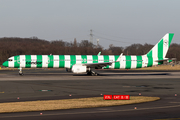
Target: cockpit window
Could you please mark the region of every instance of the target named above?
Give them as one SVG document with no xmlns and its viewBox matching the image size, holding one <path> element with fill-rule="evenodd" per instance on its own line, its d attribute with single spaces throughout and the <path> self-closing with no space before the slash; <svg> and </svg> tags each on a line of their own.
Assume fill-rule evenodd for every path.
<svg viewBox="0 0 180 120">
<path fill-rule="evenodd" d="M 7 61 L 12 61 L 12 59 L 8 59 Z"/>
</svg>

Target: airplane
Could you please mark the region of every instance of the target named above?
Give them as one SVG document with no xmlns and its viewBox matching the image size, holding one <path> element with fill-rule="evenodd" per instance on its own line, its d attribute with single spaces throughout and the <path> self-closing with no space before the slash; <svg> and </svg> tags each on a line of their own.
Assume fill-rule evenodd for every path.
<svg viewBox="0 0 180 120">
<path fill-rule="evenodd" d="M 7 59 L 8 60 L 3 63 L 3 66 L 13 68 L 19 68 L 19 75 L 23 75 L 22 68 L 65 68 L 71 70 L 72 72 L 77 74 L 82 73 L 86 73 L 89 75 L 96 76 L 99 74 L 94 71 L 96 69 L 133 69 L 147 67 L 151 67 L 155 65 L 158 65 L 163 64 L 164 61 L 171 62 L 172 62 L 173 58 L 165 58 L 166 55 L 172 40 L 174 33 L 167 33 L 147 54 L 143 55 L 123 55 L 123 52 L 119 55 L 99 55 L 101 54 L 99 51 L 98 55 L 19 55 L 13 56 Z"/>
</svg>

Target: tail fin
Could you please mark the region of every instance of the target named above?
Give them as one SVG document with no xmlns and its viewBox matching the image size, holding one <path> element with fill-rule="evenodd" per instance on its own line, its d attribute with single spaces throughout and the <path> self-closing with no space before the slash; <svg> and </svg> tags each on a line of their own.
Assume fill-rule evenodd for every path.
<svg viewBox="0 0 180 120">
<path fill-rule="evenodd" d="M 165 58 L 166 55 L 170 45 L 173 37 L 174 35 L 174 33 L 168 33 L 153 47 L 147 54 L 147 56 L 150 57 L 156 58 L 160 59 Z"/>
</svg>

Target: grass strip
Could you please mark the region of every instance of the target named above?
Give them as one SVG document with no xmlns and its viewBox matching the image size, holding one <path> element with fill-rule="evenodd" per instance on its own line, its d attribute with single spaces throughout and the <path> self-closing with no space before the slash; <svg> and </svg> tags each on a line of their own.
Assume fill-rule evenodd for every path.
<svg viewBox="0 0 180 120">
<path fill-rule="evenodd" d="M 144 102 L 148 102 L 158 100 L 161 98 L 157 97 L 152 97 L 136 96 L 132 96 L 131 95 L 130 100 L 103 100 L 103 97 L 84 98 L 74 99 L 53 100 L 32 101 L 20 102 L 0 103 L 0 113 L 20 112 L 38 111 L 53 110 L 69 109 L 86 108 L 102 107 L 113 106 L 131 104 L 140 103 Z"/>
</svg>

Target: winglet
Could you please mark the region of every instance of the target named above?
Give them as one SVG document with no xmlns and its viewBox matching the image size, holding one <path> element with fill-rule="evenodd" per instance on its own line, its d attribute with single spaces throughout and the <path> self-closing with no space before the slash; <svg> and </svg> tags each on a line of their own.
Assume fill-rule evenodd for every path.
<svg viewBox="0 0 180 120">
<path fill-rule="evenodd" d="M 99 55 L 97 56 L 101 55 L 101 50 L 97 55 Z"/>
<path fill-rule="evenodd" d="M 122 52 L 119 57 L 115 62 L 120 62 L 121 58 L 123 54 Z"/>
</svg>

